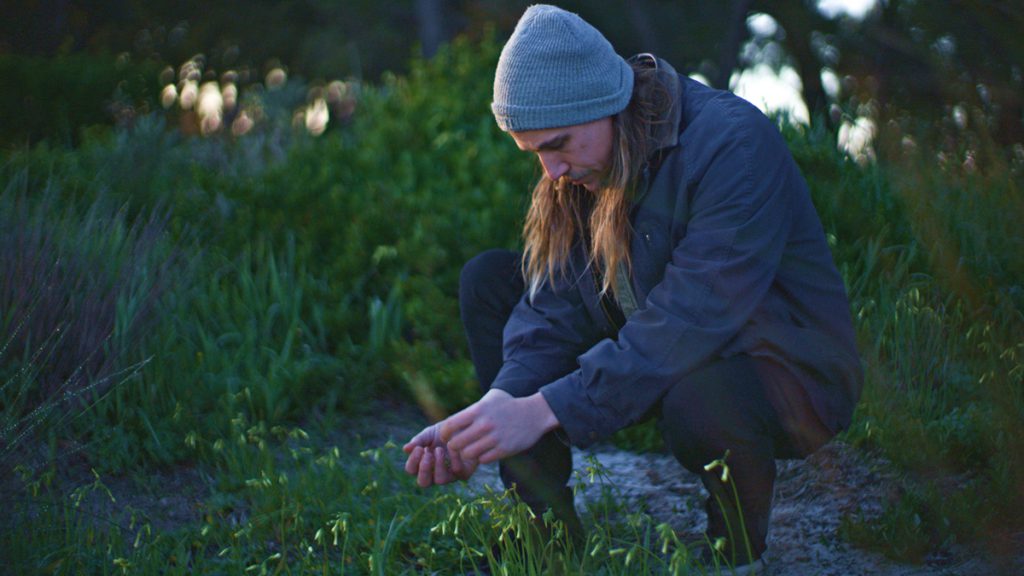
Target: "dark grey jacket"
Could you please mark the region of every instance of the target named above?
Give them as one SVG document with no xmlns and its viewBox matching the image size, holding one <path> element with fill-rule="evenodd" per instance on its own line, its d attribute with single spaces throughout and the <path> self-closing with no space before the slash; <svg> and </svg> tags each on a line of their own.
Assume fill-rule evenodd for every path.
<svg viewBox="0 0 1024 576">
<path fill-rule="evenodd" d="M 656 149 L 632 207 L 631 286 L 636 305 L 619 328 L 601 305 L 594 276 L 587 266 L 586 246 L 578 241 L 572 251 L 567 279 L 546 283 L 530 303 L 526 297 L 517 305 L 504 331 L 504 364 L 492 386 L 520 397 L 541 391 L 573 444 L 584 447 L 640 420 L 684 376 L 718 358 L 744 354 L 780 363 L 807 392 L 822 422 L 835 433 L 848 426 L 864 379 L 856 349 L 847 297 L 805 182 L 776 127 L 757 108 L 731 93 L 715 90 L 680 75 L 659 59 L 659 69 L 675 98 L 674 106 L 652 140 Z"/>
</svg>

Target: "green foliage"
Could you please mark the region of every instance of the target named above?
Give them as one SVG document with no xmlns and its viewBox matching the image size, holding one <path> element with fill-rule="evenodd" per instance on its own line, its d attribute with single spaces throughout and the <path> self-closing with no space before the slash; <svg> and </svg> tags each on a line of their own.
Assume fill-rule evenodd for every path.
<svg viewBox="0 0 1024 576">
<path fill-rule="evenodd" d="M 664 444 L 657 418 L 651 418 L 638 424 L 618 431 L 610 438 L 611 442 L 620 447 L 629 450 L 643 452 L 657 451 L 662 452 L 667 450 Z"/>
<path fill-rule="evenodd" d="M 47 58 L 0 54 L 0 76 L 8 88 L 0 92 L 0 148 L 33 144 L 48 138 L 60 144 L 70 144 L 79 140 L 79 130 L 96 125 L 110 126 L 118 117 L 126 118 L 148 112 L 155 104 L 158 93 L 156 63 L 136 63 L 106 55 L 95 56 L 80 54 Z"/>
<path fill-rule="evenodd" d="M 913 561 L 956 537 L 965 540 L 1019 530 L 1024 502 L 1016 488 L 1024 478 L 1024 465 L 1007 455 L 1020 453 L 1024 418 L 1024 364 L 1022 360 L 1024 325 L 1024 259 L 1017 222 L 1024 211 L 1020 174 L 996 155 L 989 156 L 983 170 L 941 163 L 913 152 L 888 153 L 889 161 L 856 170 L 831 147 L 822 145 L 823 133 L 813 131 L 805 137 L 790 132 L 789 143 L 808 180 L 839 267 L 847 286 L 867 375 L 864 394 L 847 438 L 859 446 L 877 449 L 914 477 L 909 496 L 887 506 L 881 518 L 852 520 L 847 534 L 860 544 L 888 549 L 888 553 Z M 940 479 L 965 476 L 989 489 L 946 489 Z M 915 134 L 924 143 L 928 136 Z"/>
<path fill-rule="evenodd" d="M 41 146 L 12 153 L 2 171 L 4 178 L 28 188 L 52 188 L 61 203 L 103 197 L 130 216 L 167 205 L 172 238 L 195 238 L 183 258 L 194 280 L 173 290 L 172 313 L 149 329 L 149 338 L 128 342 L 127 359 L 152 359 L 131 386 L 119 388 L 75 424 L 81 431 L 102 430 L 103 467 L 116 470 L 140 461 L 172 462 L 193 454 L 208 458 L 210 440 L 226 433 L 237 416 L 270 426 L 307 415 L 311 409 L 355 413 L 369 396 L 394 393 L 429 400 L 437 417 L 474 400 L 476 387 L 457 318 L 457 280 L 461 263 L 484 248 L 514 245 L 532 163 L 517 151 L 488 116 L 485 105 L 497 49 L 492 42 L 473 47 L 462 42 L 430 62 L 414 61 L 409 78 L 390 78 L 383 87 L 365 90 L 356 122 L 346 131 L 331 131 L 320 140 L 274 127 L 241 139 L 188 139 L 168 129 L 158 115 L 141 119 L 130 129 L 90 135 L 78 150 Z"/>
<path fill-rule="evenodd" d="M 921 508 L 927 505 L 927 501 L 920 495 L 911 493 L 905 495 L 887 508 L 880 518 L 868 520 L 857 517 L 845 517 L 839 530 L 845 538 L 863 547 L 883 554 L 892 559 L 920 563 L 935 544 L 928 532 L 928 527 L 920 513 Z"/>
<path fill-rule="evenodd" d="M 490 74 L 498 52 L 491 42 L 472 47 L 460 42 L 429 62 L 414 61 L 408 78 L 389 77 L 381 87 L 363 89 L 359 112 L 349 132 L 292 149 L 286 161 L 267 171 L 262 179 L 231 190 L 226 197 L 238 209 L 222 241 L 227 245 L 242 244 L 255 233 L 268 234 L 276 242 L 291 230 L 308 251 L 311 266 L 323 271 L 331 291 L 344 306 L 329 329 L 332 338 L 352 338 L 397 367 L 389 377 L 395 384 L 426 377 L 445 413 L 469 402 L 476 385 L 472 383 L 454 297 L 461 264 L 485 248 L 514 245 L 533 166 L 495 126 L 484 105 L 490 91 Z"/>
<path fill-rule="evenodd" d="M 483 569 L 508 574 L 715 574 L 729 574 L 728 566 L 701 567 L 670 525 L 656 523 L 646 514 L 627 511 L 611 497 L 592 506 L 583 521 L 594 526 L 585 540 L 575 545 L 559 520 L 537 516 L 512 493 L 489 491 L 470 497 L 453 488 L 420 491 L 399 467 L 403 454 L 390 442 L 362 451 L 359 435 L 332 440 L 296 429 L 254 427 L 241 432 L 248 424 L 238 422 L 239 435 L 220 442 L 216 458 L 222 471 L 191 524 L 161 528 L 161 519 L 119 505 L 99 475 L 69 496 L 58 494 L 46 478 L 25 477 L 34 492 L 0 528 L 0 547 L 8 566 L 22 574 L 40 570 L 58 574 L 99 573 L 166 574 L 275 573 L 370 574 L 461 574 Z M 575 491 L 613 491 L 597 461 L 593 461 L 575 478 Z"/>
</svg>

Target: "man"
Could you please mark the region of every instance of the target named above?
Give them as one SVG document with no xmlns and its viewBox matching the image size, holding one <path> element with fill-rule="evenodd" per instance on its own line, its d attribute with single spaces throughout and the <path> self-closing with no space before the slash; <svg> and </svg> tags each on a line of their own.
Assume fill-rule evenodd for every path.
<svg viewBox="0 0 1024 576">
<path fill-rule="evenodd" d="M 537 512 L 550 507 L 573 530 L 581 529 L 567 484 L 572 467 L 570 445 L 585 447 L 645 418 L 657 417 L 665 442 L 682 465 L 700 476 L 709 493 L 707 539 L 719 546 L 703 551 L 735 566 L 759 567 L 765 550 L 776 458 L 803 458 L 848 425 L 863 382 L 846 295 L 804 181 L 774 125 L 752 105 L 727 92 L 713 90 L 676 73 L 666 62 L 646 54 L 624 61 L 601 34 L 575 14 L 540 4 L 526 10 L 501 55 L 496 72 L 492 109 L 498 124 L 522 150 L 536 154 L 545 172 L 535 188 L 524 228 L 525 253 L 489 251 L 468 262 L 461 277 L 460 306 L 473 361 L 485 394 L 480 401 L 417 435 L 406 445 L 408 470 L 423 487 L 469 477 L 479 462 L 499 461 L 503 481 Z M 724 457 L 730 473 L 704 466 Z"/>
</svg>

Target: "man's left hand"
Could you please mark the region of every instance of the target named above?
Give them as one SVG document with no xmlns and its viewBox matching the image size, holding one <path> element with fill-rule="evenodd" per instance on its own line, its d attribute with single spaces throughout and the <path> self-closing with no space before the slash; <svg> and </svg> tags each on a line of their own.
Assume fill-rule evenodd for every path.
<svg viewBox="0 0 1024 576">
<path fill-rule="evenodd" d="M 547 432 L 557 427 L 559 422 L 540 392 L 526 398 L 515 398 L 500 389 L 491 389 L 477 402 L 442 422 L 440 428 L 440 434 L 450 450 L 459 452 L 463 459 L 477 460 L 481 463 L 489 463 L 514 455 L 531 447 Z"/>
</svg>

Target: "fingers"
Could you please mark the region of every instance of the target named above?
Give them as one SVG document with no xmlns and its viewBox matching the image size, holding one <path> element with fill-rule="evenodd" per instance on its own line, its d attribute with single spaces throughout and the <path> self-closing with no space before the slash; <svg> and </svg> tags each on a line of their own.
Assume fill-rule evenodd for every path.
<svg viewBox="0 0 1024 576">
<path fill-rule="evenodd" d="M 510 455 L 496 445 L 482 454 L 479 458 L 478 462 L 481 464 L 489 464 L 505 458 Z"/>
<path fill-rule="evenodd" d="M 452 449 L 449 453 L 449 458 L 451 471 L 456 477 L 463 478 L 467 468 L 459 452 Z"/>
<path fill-rule="evenodd" d="M 478 461 L 466 458 L 458 452 L 452 450 L 448 452 L 450 463 L 450 469 L 454 478 L 461 480 L 468 480 L 475 472 L 478 466 Z"/>
<path fill-rule="evenodd" d="M 417 434 L 408 442 L 403 447 L 403 451 L 410 454 L 416 446 L 430 446 L 436 443 L 437 439 L 438 424 L 434 424 L 425 428 Z"/>
<path fill-rule="evenodd" d="M 412 448 L 405 465 L 405 472 L 411 475 L 417 475 L 420 467 L 420 465 L 424 450 L 421 446 L 417 446 Z"/>
<path fill-rule="evenodd" d="M 451 483 L 455 478 L 445 459 L 445 448 L 437 447 L 432 449 L 416 446 L 412 451 L 405 465 L 405 472 L 417 476 L 417 485 L 423 488 Z"/>
<path fill-rule="evenodd" d="M 431 485 L 433 476 L 434 460 L 433 450 L 425 450 L 422 457 L 418 471 L 417 482 L 418 486 L 425 488 Z"/>
<path fill-rule="evenodd" d="M 439 430 L 439 434 L 441 442 L 448 443 L 454 435 L 474 422 L 477 412 L 475 408 L 477 404 L 474 404 L 469 407 L 448 418 L 440 423 Z"/>
<path fill-rule="evenodd" d="M 492 424 L 476 421 L 471 425 L 455 434 L 451 437 L 447 443 L 448 449 L 464 452 L 467 447 L 492 432 L 494 428 Z"/>
<path fill-rule="evenodd" d="M 452 482 L 454 479 L 451 472 L 448 468 L 445 458 L 445 449 L 437 446 L 434 450 L 435 467 L 434 465 L 434 484 L 441 485 Z"/>
<path fill-rule="evenodd" d="M 411 439 L 403 448 L 408 455 L 404 468 L 406 473 L 416 476 L 417 485 L 424 488 L 434 485 L 448 484 L 458 479 L 463 479 L 471 475 L 476 466 L 475 462 L 467 462 L 457 451 L 448 449 L 440 444 L 440 431 L 442 422 L 426 428 Z"/>
<path fill-rule="evenodd" d="M 459 451 L 462 457 L 471 460 L 480 460 L 482 455 L 494 449 L 498 444 L 498 439 L 492 435 L 487 435 L 480 438 L 465 448 Z"/>
</svg>

